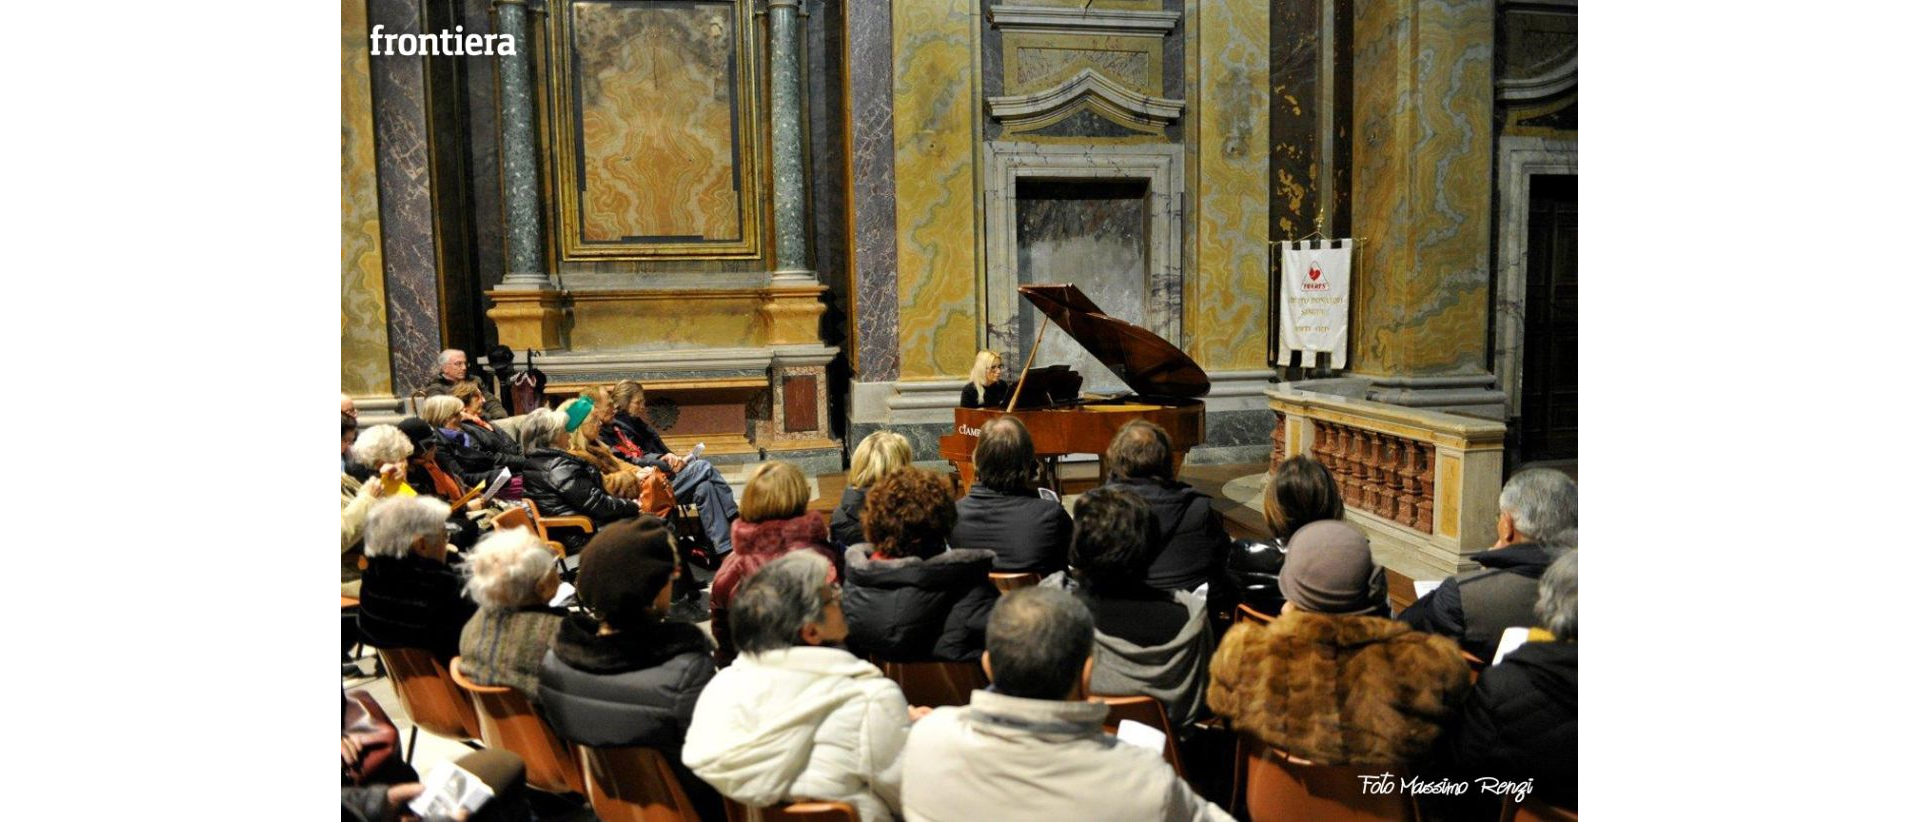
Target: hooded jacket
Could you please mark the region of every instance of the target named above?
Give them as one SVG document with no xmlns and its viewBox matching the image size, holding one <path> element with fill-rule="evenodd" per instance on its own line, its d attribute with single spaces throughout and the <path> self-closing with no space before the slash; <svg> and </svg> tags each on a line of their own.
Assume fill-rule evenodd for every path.
<svg viewBox="0 0 1920 822">
<path fill-rule="evenodd" d="M 1208 665 L 1214 649 L 1214 638 L 1207 618 L 1206 603 L 1202 597 L 1183 591 L 1172 594 L 1188 610 L 1188 619 L 1179 632 L 1164 642 L 1145 646 L 1095 630 L 1094 666 L 1089 684 L 1091 693 L 1106 695 L 1148 695 L 1160 700 L 1166 707 L 1169 721 L 1177 728 L 1186 728 L 1200 719 L 1205 706 L 1203 699 L 1206 690 Z M 1093 599 L 1096 610 L 1106 601 L 1123 608 L 1129 601 Z"/>
<path fill-rule="evenodd" d="M 1469 670 L 1456 644 L 1449 639 L 1413 631 L 1403 623 L 1372 616 L 1335 616 L 1296 611 L 1281 615 L 1267 626 L 1243 623 L 1228 630 L 1211 662 L 1207 702 L 1217 713 L 1230 719 L 1236 728 L 1303 759 L 1325 764 L 1417 764 L 1425 757 L 1469 691 Z"/>
<path fill-rule="evenodd" d="M 1539 797 L 1551 806 L 1577 809 L 1577 644 L 1551 641 L 1524 643 L 1482 674 L 1461 712 L 1458 730 L 1450 739 L 1451 762 L 1457 772 L 1474 776 L 1494 776 L 1515 781 L 1532 778 Z"/>
<path fill-rule="evenodd" d="M 1218 513 L 1211 509 L 1211 497 L 1182 482 L 1145 478 L 1127 478 L 1110 481 L 1109 486 L 1133 491 L 1143 498 L 1153 512 L 1162 546 L 1149 565 L 1144 582 L 1149 586 L 1163 590 L 1191 590 L 1223 574 L 1230 542 Z"/>
<path fill-rule="evenodd" d="M 1060 503 L 1043 498 L 1033 491 L 1017 494 L 1003 493 L 976 482 L 965 497 L 956 502 L 956 521 L 948 540 L 952 547 L 989 549 L 997 555 L 993 570 L 1004 572 L 1033 572 L 1043 576 L 1066 569 L 1068 549 L 1072 534 L 1072 521 Z"/>
<path fill-rule="evenodd" d="M 1122 742 L 1102 729 L 1110 708 L 1098 703 L 1014 697 L 989 690 L 977 690 L 966 707 L 940 707 L 914 725 L 904 756 L 906 819 L 960 822 L 1001 819 L 1073 820 L 1229 820 L 1233 817 L 1198 795 L 1157 752 Z"/>
<path fill-rule="evenodd" d="M 682 623 L 659 622 L 598 636 L 598 622 L 583 614 L 565 619 L 538 672 L 542 708 L 556 735 L 570 742 L 595 747 L 642 746 L 656 749 L 675 762 L 701 692 L 715 674 L 706 639 L 696 627 Z"/>
<path fill-rule="evenodd" d="M 836 583 L 840 578 L 841 557 L 830 547 L 824 520 L 814 512 L 806 511 L 795 517 L 754 522 L 738 519 L 731 524 L 732 549 L 725 557 L 712 582 L 709 597 L 714 637 L 718 645 L 717 658 L 724 665 L 733 658 L 733 648 L 727 615 L 732 593 L 761 567 L 793 550 L 811 549 L 828 558 L 834 565 L 828 580 Z"/>
<path fill-rule="evenodd" d="M 1456 640 L 1464 650 L 1483 660 L 1490 660 L 1506 627 L 1527 627 L 1534 623 L 1533 609 L 1538 595 L 1538 581 L 1552 561 L 1569 549 L 1535 543 L 1518 543 L 1468 556 L 1483 569 L 1452 576 L 1401 613 L 1398 618 L 1416 630 L 1440 635 Z"/>
<path fill-rule="evenodd" d="M 900 806 L 901 757 L 910 725 L 904 695 L 877 667 L 836 648 L 801 646 L 744 656 L 712 679 L 696 705 L 682 755 L 686 766 L 724 795 L 749 806 L 762 807 L 799 798 L 844 801 L 856 807 L 863 822 L 894 819 Z"/>
<path fill-rule="evenodd" d="M 957 661 L 978 659 L 984 648 L 986 623 L 999 592 L 987 579 L 994 560 L 994 552 L 983 549 L 951 549 L 929 558 L 876 559 L 871 556 L 872 546 L 863 542 L 848 549 L 843 596 L 849 634 L 847 645 L 854 654 L 890 661 Z"/>
</svg>

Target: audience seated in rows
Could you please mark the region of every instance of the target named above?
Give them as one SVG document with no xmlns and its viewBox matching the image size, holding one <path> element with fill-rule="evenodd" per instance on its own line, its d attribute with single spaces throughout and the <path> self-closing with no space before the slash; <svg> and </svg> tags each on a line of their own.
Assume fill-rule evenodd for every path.
<svg viewBox="0 0 1920 822">
<path fill-rule="evenodd" d="M 516 439 L 485 416 L 484 407 L 487 397 L 476 382 L 469 381 L 455 384 L 450 395 L 462 402 L 462 409 L 457 418 L 458 428 L 468 435 L 475 447 L 494 455 L 499 464 L 508 467 L 516 474 L 524 467 L 524 458 Z"/>
<path fill-rule="evenodd" d="M 463 674 L 476 684 L 509 686 L 539 702 L 539 668 L 560 626 L 564 612 L 548 605 L 559 590 L 560 578 L 554 555 L 542 540 L 525 528 L 496 531 L 481 540 L 463 564 L 468 576 L 465 592 L 479 607 L 461 632 L 459 646 Z"/>
<path fill-rule="evenodd" d="M 1366 537 L 1343 521 L 1321 520 L 1294 531 L 1279 582 L 1287 602 L 1271 624 L 1244 622 L 1228 630 L 1211 662 L 1207 703 L 1235 727 L 1298 758 L 1329 765 L 1357 763 L 1413 766 L 1423 761 L 1467 694 L 1470 672 L 1456 644 L 1448 639 L 1411 630 L 1405 623 L 1368 615 L 1377 609 L 1376 571 Z"/>
<path fill-rule="evenodd" d="M 999 592 L 988 579 L 995 555 L 986 549 L 947 549 L 947 539 L 956 515 L 949 481 L 931 472 L 907 467 L 890 472 L 875 485 L 863 512 L 864 529 L 871 541 L 853 545 L 846 553 L 845 606 L 849 630 L 848 648 L 856 654 L 887 661 L 960 660 L 977 659 L 983 649 L 986 621 Z"/>
<path fill-rule="evenodd" d="M 520 437 L 527 464 L 523 479 L 525 496 L 535 503 L 543 517 L 586 516 L 598 529 L 616 520 L 634 517 L 640 513 L 638 503 L 606 493 L 601 473 L 590 464 L 565 450 L 569 441 L 568 418 L 560 412 L 537 408 L 521 422 Z M 577 529 L 560 529 L 554 533 L 570 555 L 580 552 L 590 536 Z"/>
<path fill-rule="evenodd" d="M 589 613 L 567 616 L 539 671 L 542 708 L 557 736 L 571 743 L 593 747 L 641 746 L 659 750 L 679 775 L 683 787 L 707 818 L 719 818 L 718 795 L 682 767 L 680 752 L 694 714 L 694 705 L 715 673 L 708 641 L 696 626 L 667 620 L 673 578 L 684 571 L 676 565 L 674 535 L 663 520 L 646 515 L 614 523 L 595 535 L 582 552 L 577 582 L 577 599 Z"/>
<path fill-rule="evenodd" d="M 1070 554 L 1074 578 L 1094 618 L 1095 644 L 1089 691 L 1103 695 L 1149 695 L 1161 700 L 1174 727 L 1187 729 L 1203 716 L 1208 664 L 1215 645 L 1204 598 L 1190 592 L 1156 590 L 1143 582 L 1156 534 L 1152 512 L 1138 495 L 1120 486 L 1095 488 L 1080 496 L 1074 507 L 1075 528 Z"/>
<path fill-rule="evenodd" d="M 765 565 L 790 552 L 805 550 L 817 553 L 830 561 L 830 578 L 837 583 L 840 555 L 831 548 L 823 518 L 807 510 L 810 494 L 804 475 L 792 464 L 770 460 L 755 467 L 748 476 L 743 489 L 738 518 L 732 525 L 734 550 L 725 557 L 712 582 L 710 596 L 713 632 L 718 646 L 718 661 L 724 666 L 734 657 L 726 613 L 735 590 Z"/>
<path fill-rule="evenodd" d="M 501 464 L 494 453 L 479 447 L 471 436 L 459 426 L 462 407 L 460 400 L 450 394 L 428 398 L 421 402 L 419 408 L 420 419 L 432 427 L 438 439 L 436 446 L 452 465 L 453 471 L 468 487 L 493 479 Z"/>
<path fill-rule="evenodd" d="M 994 685 L 973 693 L 969 706 L 937 708 L 914 725 L 903 756 L 905 817 L 918 820 L 1042 819 L 1155 820 L 1230 820 L 1228 813 L 1197 795 L 1157 751 L 1120 742 L 1102 729 L 1108 706 L 1069 698 L 1090 665 L 1095 630 L 1093 617 L 1082 601 L 1050 586 L 1019 589 L 1001 598 L 991 614 L 983 663 Z"/>
<path fill-rule="evenodd" d="M 712 542 L 717 556 L 723 556 L 732 549 L 730 525 L 739 513 L 731 488 L 710 462 L 702 458 L 689 458 L 671 452 L 646 418 L 646 395 L 640 383 L 623 379 L 609 390 L 609 406 L 614 413 L 599 434 L 601 440 L 624 459 L 636 465 L 654 468 L 669 479 L 673 496 L 679 503 L 697 505 L 704 532 Z"/>
<path fill-rule="evenodd" d="M 1140 496 L 1152 510 L 1157 524 L 1158 538 L 1143 581 L 1157 589 L 1191 591 L 1217 578 L 1224 569 L 1229 542 L 1220 514 L 1211 508 L 1211 497 L 1174 478 L 1174 453 L 1170 438 L 1163 428 L 1142 419 L 1125 424 L 1113 439 L 1106 454 L 1109 487 L 1125 488 Z"/>
<path fill-rule="evenodd" d="M 368 566 L 361 579 L 358 627 L 367 644 L 377 648 L 414 648 L 428 650 L 444 663 L 459 653 L 461 631 L 476 609 L 462 594 L 463 580 L 458 569 L 449 565 L 447 524 L 449 511 L 447 503 L 426 496 L 400 497 L 379 501 L 369 516 L 365 541 Z"/>
<path fill-rule="evenodd" d="M 730 616 L 740 655 L 736 663 L 716 674 L 698 700 L 683 752 L 685 765 L 724 795 L 749 806 L 762 807 L 803 797 L 851 803 L 865 822 L 893 819 L 900 809 L 901 753 L 910 726 L 909 708 L 899 687 L 871 664 L 838 647 L 848 635 L 831 562 L 812 550 L 791 551 L 756 570 L 734 596 Z M 750 496 L 743 500 L 743 518 L 752 506 Z M 737 541 L 736 558 L 747 550 L 747 544 Z"/>
<path fill-rule="evenodd" d="M 1461 712 L 1457 730 L 1449 738 L 1449 758 L 1456 778 L 1489 776 L 1512 781 L 1531 779 L 1540 800 L 1556 807 L 1577 810 L 1577 551 L 1566 551 L 1549 566 L 1539 581 L 1534 625 L 1526 643 L 1508 653 L 1501 662 L 1488 668 L 1480 677 Z"/>
<path fill-rule="evenodd" d="M 421 390 L 428 397 L 450 394 L 459 383 L 470 383 L 481 389 L 485 397 L 481 411 L 487 420 L 495 420 L 509 416 L 505 407 L 497 398 L 490 394 L 485 394 L 484 386 L 480 385 L 479 380 L 469 375 L 469 361 L 465 352 L 457 349 L 446 349 L 438 355 L 434 372 Z"/>
<path fill-rule="evenodd" d="M 358 598 L 361 578 L 360 562 L 365 556 L 363 544 L 367 519 L 376 502 L 403 487 L 404 464 L 412 450 L 411 444 L 397 428 L 387 425 L 372 426 L 352 439 L 351 448 L 347 447 L 354 419 L 342 414 L 343 465 L 341 483 L 341 596 Z"/>
<path fill-rule="evenodd" d="M 884 476 L 899 468 L 909 466 L 912 461 L 910 445 L 904 436 L 890 431 L 877 431 L 870 434 L 858 444 L 852 454 L 846 485 L 839 503 L 831 514 L 830 529 L 835 544 L 843 549 L 868 540 L 863 533 L 862 514 L 869 489 Z"/>
<path fill-rule="evenodd" d="M 621 459 L 599 439 L 605 425 L 613 416 L 612 404 L 604 387 L 584 390 L 580 396 L 561 405 L 558 410 L 567 417 L 568 452 L 601 472 L 605 489 L 610 494 L 637 501 L 642 512 L 664 517 L 671 515 L 675 502 L 670 486 L 662 472 L 650 467 L 640 467 Z"/>
<path fill-rule="evenodd" d="M 1035 489 L 1035 454 L 1030 434 L 1019 418 L 1002 415 L 983 424 L 972 458 L 977 480 L 956 506 L 957 519 L 949 541 L 954 548 L 985 548 L 996 553 L 995 572 L 1030 572 L 1045 576 L 1065 569 L 1073 525 L 1064 508 L 1056 501 L 1041 496 Z"/>
<path fill-rule="evenodd" d="M 1531 625 L 1540 576 L 1559 555 L 1577 547 L 1577 494 L 1574 482 L 1564 473 L 1546 469 L 1530 469 L 1514 474 L 1501 489 L 1495 543 L 1491 549 L 1467 557 L 1483 566 L 1481 570 L 1454 575 L 1402 612 L 1399 618 L 1415 629 L 1450 637 L 1481 660 L 1490 660 L 1505 629 Z"/>
</svg>

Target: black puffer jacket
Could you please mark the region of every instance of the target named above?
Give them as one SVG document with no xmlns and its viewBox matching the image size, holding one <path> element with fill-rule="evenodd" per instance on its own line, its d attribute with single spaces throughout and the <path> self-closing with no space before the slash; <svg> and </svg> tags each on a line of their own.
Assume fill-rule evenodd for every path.
<svg viewBox="0 0 1920 822">
<path fill-rule="evenodd" d="M 471 487 L 483 481 L 490 481 L 498 469 L 494 454 L 475 445 L 470 433 L 466 443 L 462 443 L 459 438 L 448 435 L 445 430 L 435 429 L 441 441 L 437 449 L 443 469 L 450 463 L 462 482 Z"/>
<path fill-rule="evenodd" d="M 983 549 L 952 549 L 930 558 L 874 559 L 871 544 L 861 543 L 848 548 L 845 558 L 844 606 L 849 632 L 847 643 L 853 653 L 890 661 L 953 661 L 978 659 L 984 647 L 985 626 L 999 594 L 986 577 L 993 567 L 994 553 Z"/>
<path fill-rule="evenodd" d="M 865 541 L 861 517 L 867 495 L 867 489 L 848 486 L 845 490 L 838 505 L 833 511 L 830 518 L 830 530 L 834 542 L 843 549 Z"/>
<path fill-rule="evenodd" d="M 1500 663 L 1487 669 L 1480 677 L 1460 716 L 1458 728 L 1448 742 L 1454 772 L 1513 780 L 1534 779 L 1534 791 L 1549 804 L 1570 809 L 1577 808 L 1577 644 L 1561 642 L 1528 642 L 1508 654 Z"/>
<path fill-rule="evenodd" d="M 516 440 L 497 428 L 490 430 L 482 427 L 470 421 L 461 422 L 460 429 L 467 434 L 476 449 L 486 453 L 492 457 L 496 473 L 498 467 L 508 467 L 515 475 L 524 472 L 525 459 L 522 449 Z"/>
<path fill-rule="evenodd" d="M 635 501 L 612 496 L 605 492 L 601 472 L 585 461 L 566 452 L 549 449 L 536 449 L 527 455 L 527 463 L 523 478 L 524 495 L 533 500 L 543 516 L 586 516 L 598 526 L 608 522 L 637 515 L 640 509 Z"/>
<path fill-rule="evenodd" d="M 1144 582 L 1151 587 L 1163 590 L 1191 590 L 1221 575 L 1230 543 L 1219 514 L 1211 509 L 1211 497 L 1182 482 L 1151 479 L 1114 479 L 1107 486 L 1132 491 L 1141 496 L 1153 512 L 1162 546 L 1150 564 Z"/>
<path fill-rule="evenodd" d="M 478 607 L 462 595 L 463 580 L 458 568 L 410 553 L 403 558 L 372 557 L 362 577 L 358 626 L 368 644 L 377 648 L 422 648 L 430 651 L 443 662 L 459 654 L 459 639 L 462 629 Z"/>
<path fill-rule="evenodd" d="M 1032 491 L 1009 495 L 975 482 L 966 496 L 956 502 L 956 522 L 948 541 L 955 548 L 986 548 L 997 554 L 993 570 L 1005 572 L 1034 572 L 1043 576 L 1065 569 L 1073 525 L 1064 508 L 1057 502 L 1046 499 Z"/>
</svg>

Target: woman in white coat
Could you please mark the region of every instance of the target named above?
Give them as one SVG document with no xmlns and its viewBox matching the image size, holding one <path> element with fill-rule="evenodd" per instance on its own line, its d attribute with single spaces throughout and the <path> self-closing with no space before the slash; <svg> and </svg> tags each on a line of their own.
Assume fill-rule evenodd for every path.
<svg viewBox="0 0 1920 822">
<path fill-rule="evenodd" d="M 910 726 L 909 709 L 900 689 L 877 668 L 838 647 L 848 633 L 837 587 L 829 581 L 830 562 L 813 551 L 792 552 L 759 569 L 733 596 L 729 616 L 739 657 L 707 685 L 696 705 L 683 750 L 683 763 L 724 795 L 747 806 L 765 807 L 802 798 L 846 802 L 857 808 L 861 819 L 873 822 L 899 817 L 901 780 L 900 757 Z"/>
</svg>

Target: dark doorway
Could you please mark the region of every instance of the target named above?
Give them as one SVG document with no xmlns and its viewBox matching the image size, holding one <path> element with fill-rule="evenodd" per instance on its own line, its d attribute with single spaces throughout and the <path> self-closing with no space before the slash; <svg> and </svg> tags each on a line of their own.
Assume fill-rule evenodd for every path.
<svg viewBox="0 0 1920 822">
<path fill-rule="evenodd" d="M 1521 462 L 1577 459 L 1577 175 L 1538 175 L 1531 177 L 1527 248 L 1527 274 L 1520 418 Z"/>
</svg>

